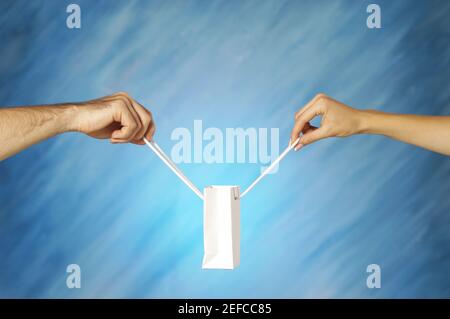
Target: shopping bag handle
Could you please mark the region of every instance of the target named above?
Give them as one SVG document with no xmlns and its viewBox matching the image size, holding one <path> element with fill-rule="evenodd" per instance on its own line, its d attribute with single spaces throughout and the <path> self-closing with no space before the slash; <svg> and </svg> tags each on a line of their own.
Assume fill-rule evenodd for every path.
<svg viewBox="0 0 450 319">
<path fill-rule="evenodd" d="M 166 165 L 187 185 L 200 199 L 204 200 L 204 197 L 202 193 L 183 173 L 170 158 L 170 157 L 166 155 L 164 151 L 160 148 L 158 144 L 152 140 L 148 141 L 145 137 L 143 139 L 146 144 Z M 262 180 L 265 176 L 271 172 L 274 168 L 299 142 L 299 137 L 295 142 L 290 144 L 279 156 L 276 160 L 272 162 L 250 186 L 241 194 L 239 198 L 242 198 Z"/>
<path fill-rule="evenodd" d="M 289 152 L 291 150 L 298 144 L 299 140 L 299 137 L 294 143 L 290 143 L 289 145 L 276 160 L 272 162 L 270 166 L 268 166 L 254 182 L 241 194 L 240 198 L 243 198 L 250 190 L 256 186 L 256 184 L 260 182 L 262 178 L 266 176 L 269 172 L 273 170 L 273 169 Z"/>
<path fill-rule="evenodd" d="M 156 142 L 152 141 L 154 140 L 149 141 L 144 137 L 143 139 L 146 144 L 164 163 L 183 181 L 200 199 L 204 200 L 204 197 L 202 193 L 183 173 L 170 158 L 170 157 L 166 155 Z"/>
</svg>

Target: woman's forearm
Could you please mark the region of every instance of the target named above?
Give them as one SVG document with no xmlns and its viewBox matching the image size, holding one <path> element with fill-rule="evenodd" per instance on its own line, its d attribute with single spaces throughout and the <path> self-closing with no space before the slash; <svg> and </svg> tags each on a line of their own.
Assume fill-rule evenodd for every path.
<svg viewBox="0 0 450 319">
<path fill-rule="evenodd" d="M 450 155 L 450 116 L 424 116 L 416 115 L 394 114 L 386 113 L 375 111 L 361 111 L 361 128 L 360 133 L 375 134 L 383 135 L 400 141 L 428 149 L 446 155 Z"/>
<path fill-rule="evenodd" d="M 344 137 L 356 134 L 377 134 L 428 149 L 429 150 L 450 156 L 450 116 L 426 116 L 386 113 L 377 111 L 356 109 L 323 94 L 319 94 L 295 114 L 295 124 L 291 134 L 291 141 L 295 141 L 300 137 L 299 141 L 295 148 L 297 150 L 304 146 L 325 138 L 334 137 Z M 310 122 L 317 116 L 322 116 L 320 127 L 312 126 Z"/>
</svg>

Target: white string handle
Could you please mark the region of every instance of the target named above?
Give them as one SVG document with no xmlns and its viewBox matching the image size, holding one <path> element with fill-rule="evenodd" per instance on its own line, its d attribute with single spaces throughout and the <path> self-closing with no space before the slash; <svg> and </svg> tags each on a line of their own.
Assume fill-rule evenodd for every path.
<svg viewBox="0 0 450 319">
<path fill-rule="evenodd" d="M 170 158 L 164 152 L 155 141 L 149 141 L 144 137 L 143 139 L 146 144 L 164 163 L 183 181 L 200 199 L 204 200 L 204 197 L 202 193 L 182 172 Z"/>
<path fill-rule="evenodd" d="M 291 150 L 296 146 L 299 141 L 299 137 L 295 142 L 290 144 L 275 161 L 272 162 L 270 166 L 266 168 L 260 176 L 242 193 L 240 197 L 243 198 L 256 184 L 260 182 L 260 180 L 264 177 L 289 153 L 290 149 Z"/>
</svg>

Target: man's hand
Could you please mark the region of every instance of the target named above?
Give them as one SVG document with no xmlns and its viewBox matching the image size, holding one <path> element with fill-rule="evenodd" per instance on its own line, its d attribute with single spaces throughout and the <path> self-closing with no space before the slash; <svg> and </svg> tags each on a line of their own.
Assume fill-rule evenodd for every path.
<svg viewBox="0 0 450 319">
<path fill-rule="evenodd" d="M 151 140 L 155 131 L 155 126 L 150 112 L 124 92 L 82 103 L 72 103 L 56 105 L 47 105 L 30 107 L 0 108 L 0 160 L 7 158 L 34 144 L 46 139 L 65 132 L 81 132 L 95 138 L 108 139 L 113 143 L 127 143 L 144 144 L 143 137 Z"/>
<path fill-rule="evenodd" d="M 92 137 L 102 139 L 108 138 L 113 143 L 125 143 L 129 142 L 142 145 L 144 144 L 143 137 L 151 140 L 155 131 L 155 126 L 150 112 L 126 93 L 121 92 L 113 95 L 90 101 L 75 106 L 74 116 L 72 126 L 73 130 L 84 133 Z"/>
<path fill-rule="evenodd" d="M 362 128 L 362 124 L 361 111 L 354 109 L 339 102 L 323 94 L 319 94 L 295 114 L 295 124 L 291 134 L 291 141 L 295 141 L 302 134 L 299 142 L 295 148 L 296 151 L 303 146 L 328 137 L 343 137 L 355 134 L 360 132 Z M 310 121 L 317 116 L 322 116 L 320 127 L 315 127 L 310 124 Z"/>
</svg>

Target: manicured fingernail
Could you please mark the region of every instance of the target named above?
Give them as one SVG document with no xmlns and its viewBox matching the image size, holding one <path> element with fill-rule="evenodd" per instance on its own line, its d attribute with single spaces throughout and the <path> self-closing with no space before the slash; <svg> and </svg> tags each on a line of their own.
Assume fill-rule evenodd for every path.
<svg viewBox="0 0 450 319">
<path fill-rule="evenodd" d="M 295 151 L 297 151 L 301 149 L 304 145 L 305 144 L 299 144 L 295 147 Z"/>
</svg>

